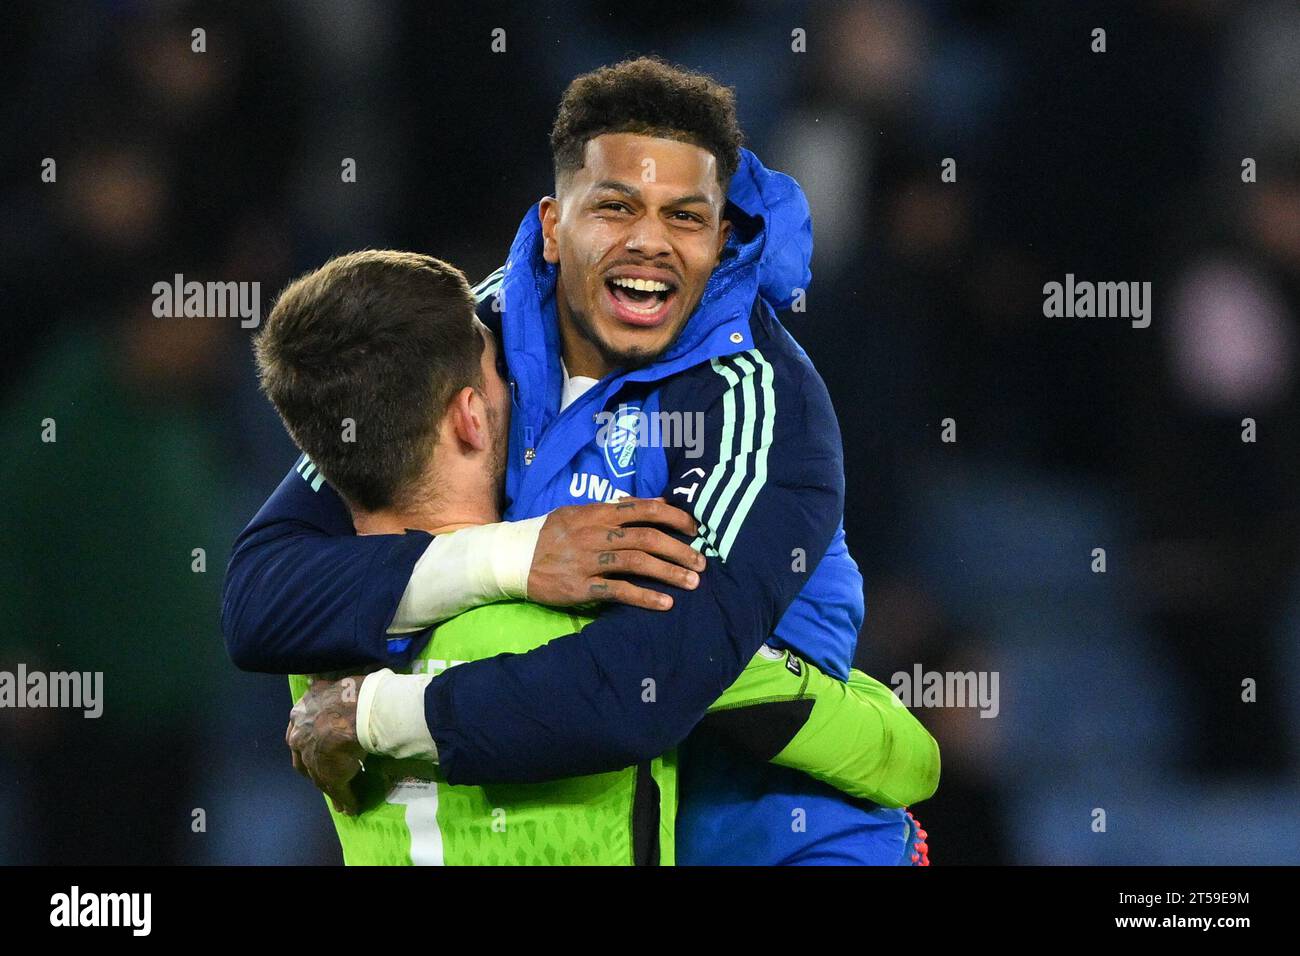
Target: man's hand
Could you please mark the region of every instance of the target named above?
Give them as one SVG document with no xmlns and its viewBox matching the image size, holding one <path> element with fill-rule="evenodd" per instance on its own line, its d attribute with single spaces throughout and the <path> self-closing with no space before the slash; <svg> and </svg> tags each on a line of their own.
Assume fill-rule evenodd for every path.
<svg viewBox="0 0 1300 956">
<path fill-rule="evenodd" d="M 357 742 L 356 723 L 357 698 L 364 676 L 358 675 L 335 681 L 315 679 L 301 700 L 292 708 L 285 739 L 291 751 L 294 768 L 306 776 L 331 799 L 336 810 L 346 814 L 358 813 L 359 804 L 351 782 L 361 771 L 365 752 Z"/>
<path fill-rule="evenodd" d="M 616 602 L 654 610 L 667 610 L 673 606 L 671 596 L 634 585 L 623 577 L 634 574 L 688 590 L 698 586 L 698 573 L 705 568 L 705 556 L 651 524 L 693 537 L 698 529 L 694 517 L 662 500 L 629 498 L 614 503 L 566 506 L 549 513 L 538 538 L 528 580 L 528 600 L 558 606 L 568 606 L 595 601 Z"/>
</svg>

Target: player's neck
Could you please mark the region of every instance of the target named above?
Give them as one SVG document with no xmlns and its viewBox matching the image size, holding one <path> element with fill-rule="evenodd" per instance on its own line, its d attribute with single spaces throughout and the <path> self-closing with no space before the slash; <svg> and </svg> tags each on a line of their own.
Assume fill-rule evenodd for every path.
<svg viewBox="0 0 1300 956">
<path fill-rule="evenodd" d="M 459 509 L 454 513 L 440 513 L 432 516 L 424 513 L 390 510 L 375 512 L 353 512 L 353 522 L 358 535 L 401 534 L 409 530 L 422 530 L 436 535 L 451 532 L 462 528 L 495 523 L 501 520 L 499 511 L 494 508 L 489 512 L 474 513 L 466 509 Z"/>
<path fill-rule="evenodd" d="M 425 487 L 435 490 L 427 494 L 416 493 L 400 506 L 367 512 L 353 507 L 353 522 L 358 535 L 400 534 L 409 529 L 422 530 L 435 534 L 446 533 L 465 527 L 495 523 L 501 520 L 499 503 L 496 499 L 494 483 L 484 475 L 460 475 L 435 476 Z"/>
</svg>

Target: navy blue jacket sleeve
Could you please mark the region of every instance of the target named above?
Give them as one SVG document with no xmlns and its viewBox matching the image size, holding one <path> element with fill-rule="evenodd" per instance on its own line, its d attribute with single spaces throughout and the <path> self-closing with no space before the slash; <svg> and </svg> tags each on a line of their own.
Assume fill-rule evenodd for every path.
<svg viewBox="0 0 1300 956">
<path fill-rule="evenodd" d="M 222 624 L 229 656 L 240 669 L 273 673 L 312 673 L 407 664 L 413 649 L 413 635 L 390 639 L 386 632 L 416 563 L 433 537 L 422 531 L 400 535 L 356 536 L 346 504 L 315 472 L 314 466 L 303 456 L 235 542 L 223 589 Z"/>
<path fill-rule="evenodd" d="M 824 555 L 841 518 L 844 494 L 840 437 L 825 385 L 788 337 L 693 369 L 666 384 L 660 393 L 662 410 L 704 414 L 704 447 L 667 450 L 670 501 L 693 512 L 703 527 L 696 544 L 711 558 L 698 588 L 691 592 L 673 590 L 674 608 L 664 613 L 614 605 L 578 634 L 562 637 L 532 652 L 461 664 L 438 675 L 426 689 L 426 718 L 450 783 L 528 782 L 618 769 L 657 756 L 682 741 L 759 649 Z"/>
</svg>

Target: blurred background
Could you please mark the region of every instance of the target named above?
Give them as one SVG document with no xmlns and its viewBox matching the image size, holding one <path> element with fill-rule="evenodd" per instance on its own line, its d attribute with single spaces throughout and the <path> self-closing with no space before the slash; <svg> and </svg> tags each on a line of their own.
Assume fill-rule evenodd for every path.
<svg viewBox="0 0 1300 956">
<path fill-rule="evenodd" d="M 218 622 L 221 580 L 232 540 L 297 456 L 255 383 L 248 337 L 238 319 L 154 318 L 152 285 L 181 272 L 187 280 L 261 282 L 263 315 L 286 280 L 335 254 L 369 246 L 414 249 L 454 261 L 476 281 L 501 264 L 521 217 L 552 185 L 547 135 L 561 91 L 573 75 L 632 54 L 657 53 L 734 85 L 750 148 L 803 183 L 813 208 L 817 248 L 806 312 L 782 317 L 825 377 L 841 418 L 846 455 L 848 540 L 866 578 L 868 613 L 856 663 L 886 682 L 895 671 L 997 671 L 1001 711 L 987 720 L 974 708 L 918 710 L 943 747 L 940 793 L 917 808 L 936 863 L 1295 863 L 1300 855 L 1300 420 L 1300 4 L 1217 0 L 979 0 L 659 3 L 167 2 L 9 0 L 1 49 L 0 186 L 0 495 L 0 669 L 104 671 L 107 706 L 97 721 L 65 710 L 0 710 L 0 863 L 333 863 L 341 858 L 321 797 L 292 770 L 283 737 L 290 697 L 283 678 L 239 674 L 225 658 Z M 1116 318 L 1044 318 L 1043 284 L 1065 278 L 1153 283 L 1151 328 Z M 356 159 L 356 183 L 340 182 L 343 158 Z M 946 157 L 957 160 L 956 183 L 939 179 Z M 793 29 L 806 30 L 807 52 L 791 52 Z M 57 443 L 40 441 L 45 418 L 56 420 Z M 191 52 L 193 29 L 206 30 L 206 53 Z M 944 418 L 956 421 L 956 442 L 939 440 Z M 44 158 L 56 159 L 57 181 L 41 181 Z M 505 29 L 506 52 L 491 52 L 493 29 Z M 1096 27 L 1106 29 L 1106 53 L 1091 52 Z M 1106 573 L 1093 573 L 1094 548 L 1106 549 Z M 1242 441 L 1243 418 L 1256 421 L 1257 441 Z M 1246 157 L 1256 160 L 1257 182 L 1242 182 Z"/>
</svg>

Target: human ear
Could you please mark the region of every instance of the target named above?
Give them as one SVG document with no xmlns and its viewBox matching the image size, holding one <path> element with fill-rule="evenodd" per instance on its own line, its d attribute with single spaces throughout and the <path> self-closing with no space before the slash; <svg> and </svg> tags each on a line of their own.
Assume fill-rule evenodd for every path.
<svg viewBox="0 0 1300 956">
<path fill-rule="evenodd" d="M 490 444 L 490 433 L 488 427 L 487 407 L 483 395 L 475 388 L 466 386 L 455 394 L 450 403 L 448 412 L 455 435 L 460 443 L 477 451 L 484 451 Z"/>
<path fill-rule="evenodd" d="M 720 258 L 722 252 L 731 233 L 732 227 L 732 223 L 728 220 L 723 219 L 720 224 L 717 248 L 715 257 Z"/>
<path fill-rule="evenodd" d="M 554 265 L 559 263 L 558 243 L 555 236 L 559 214 L 559 202 L 558 198 L 547 196 L 540 201 L 538 213 L 542 228 L 543 242 L 543 256 L 546 262 Z"/>
</svg>

